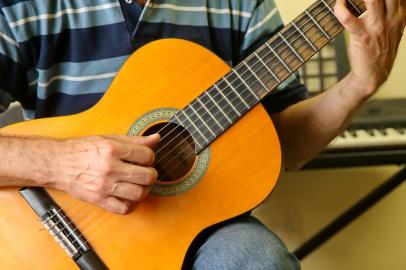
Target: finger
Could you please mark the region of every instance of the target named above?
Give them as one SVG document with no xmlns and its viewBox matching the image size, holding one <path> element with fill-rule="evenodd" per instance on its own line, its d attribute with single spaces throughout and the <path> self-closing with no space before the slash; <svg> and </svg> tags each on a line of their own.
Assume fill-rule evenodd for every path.
<svg viewBox="0 0 406 270">
<path fill-rule="evenodd" d="M 154 152 L 150 147 L 143 145 L 131 143 L 123 142 L 122 139 L 124 138 L 118 139 L 111 139 L 114 137 L 107 137 L 107 136 L 103 138 L 105 138 L 107 142 L 106 146 L 108 146 L 105 152 L 123 161 L 124 161 L 144 166 L 151 166 L 155 160 L 155 156 Z"/>
<path fill-rule="evenodd" d="M 387 18 L 391 19 L 392 18 L 396 15 L 400 7 L 400 0 L 385 0 L 385 5 L 387 16 Z M 367 0 L 367 2 L 371 1 L 372 0 Z"/>
<path fill-rule="evenodd" d="M 105 209 L 110 212 L 123 215 L 128 213 L 131 211 L 132 207 L 132 203 L 126 200 L 122 200 L 115 197 L 106 197 L 102 202 L 98 203 L 99 206 Z"/>
<path fill-rule="evenodd" d="M 158 134 L 151 134 L 153 135 L 145 136 L 138 136 L 118 135 L 105 135 L 106 138 L 111 138 L 109 139 L 117 140 L 123 143 L 136 144 L 138 144 L 148 146 L 152 148 L 153 147 L 160 142 L 160 135 Z"/>
<path fill-rule="evenodd" d="M 121 153 L 118 154 L 118 156 L 121 160 L 140 165 L 145 166 L 150 166 L 154 163 L 155 159 L 155 154 L 153 150 L 147 146 L 142 145 L 129 144 L 125 145 L 124 144 L 124 149 L 122 149 Z"/>
<path fill-rule="evenodd" d="M 147 136 L 142 136 L 132 137 L 135 141 L 135 143 L 145 145 L 151 147 L 151 148 L 155 146 L 159 143 L 161 139 L 159 134 L 157 133 L 158 134 L 154 134 Z"/>
<path fill-rule="evenodd" d="M 384 18 L 385 18 L 385 3 L 382 1 L 384 0 L 365 0 L 365 4 L 367 9 L 368 14 L 367 19 L 371 24 L 373 24 L 380 21 Z"/>
<path fill-rule="evenodd" d="M 115 184 L 113 189 L 110 195 L 121 199 L 125 199 L 133 202 L 137 202 L 142 200 L 143 199 L 147 196 L 149 192 L 149 188 L 133 184 L 131 184 L 123 182 L 120 182 Z"/>
<path fill-rule="evenodd" d="M 145 167 L 126 163 L 122 163 L 119 168 L 118 172 L 116 176 L 121 181 L 146 186 L 150 186 L 156 183 L 156 182 L 158 175 L 157 171 L 154 168 L 150 167 Z"/>
<path fill-rule="evenodd" d="M 124 214 L 129 212 L 133 207 L 131 201 L 122 200 L 112 197 L 107 197 L 97 192 L 93 192 L 89 190 L 85 189 L 78 189 L 74 192 L 70 194 L 79 199 L 93 204 L 97 206 L 105 209 L 111 212 L 119 214 Z"/>
<path fill-rule="evenodd" d="M 335 15 L 339 21 L 351 34 L 358 35 L 362 34 L 364 31 L 364 27 L 362 23 L 359 18 L 355 17 L 348 9 L 345 4 L 345 0 L 337 0 L 335 5 L 334 10 Z"/>
<path fill-rule="evenodd" d="M 152 149 L 160 140 L 159 134 L 152 134 L 154 135 L 143 137 L 134 137 L 123 135 L 107 135 L 103 137 L 115 142 L 115 149 L 116 147 L 115 155 L 122 160 L 133 163 L 145 166 L 151 166 L 155 159 L 155 155 Z"/>
</svg>

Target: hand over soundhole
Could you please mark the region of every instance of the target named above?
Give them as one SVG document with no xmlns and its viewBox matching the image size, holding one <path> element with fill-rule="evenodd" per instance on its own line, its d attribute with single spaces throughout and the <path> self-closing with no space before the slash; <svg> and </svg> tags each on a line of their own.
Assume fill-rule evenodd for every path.
<svg viewBox="0 0 406 270">
<path fill-rule="evenodd" d="M 183 127 L 173 123 L 160 123 L 148 128 L 146 132 L 142 135 L 148 135 L 159 132 L 161 136 L 161 141 L 155 148 L 155 161 L 154 166 L 158 173 L 158 180 L 162 182 L 173 182 L 179 180 L 188 175 L 194 165 L 196 158 L 194 141 L 189 132 Z"/>
</svg>

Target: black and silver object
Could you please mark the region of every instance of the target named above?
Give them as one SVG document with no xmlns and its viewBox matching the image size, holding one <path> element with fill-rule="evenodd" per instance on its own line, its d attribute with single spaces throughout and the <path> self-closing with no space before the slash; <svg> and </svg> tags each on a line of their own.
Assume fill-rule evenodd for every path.
<svg viewBox="0 0 406 270">
<path fill-rule="evenodd" d="M 45 189 L 37 187 L 29 188 L 21 188 L 20 193 L 38 216 L 41 220 L 41 222 L 45 228 L 58 244 L 64 249 L 68 256 L 74 260 L 81 270 L 108 270 L 107 266 L 104 263 L 91 247 L 79 230 L 64 212 L 56 203 Z"/>
<path fill-rule="evenodd" d="M 394 164 L 406 164 L 406 99 L 376 99 L 369 102 L 357 113 L 349 127 L 339 136 L 333 142 L 328 145 L 327 149 L 320 154 L 314 159 L 304 166 L 305 169 L 331 168 L 357 166 L 389 165 Z"/>
</svg>

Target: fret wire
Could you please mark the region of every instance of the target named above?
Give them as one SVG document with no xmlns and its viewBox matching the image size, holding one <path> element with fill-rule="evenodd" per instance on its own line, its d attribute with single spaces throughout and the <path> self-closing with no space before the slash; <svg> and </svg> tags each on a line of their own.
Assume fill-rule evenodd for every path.
<svg viewBox="0 0 406 270">
<path fill-rule="evenodd" d="M 331 38 L 324 30 L 319 24 L 307 10 L 305 10 L 305 12 L 310 18 L 314 23 L 323 33 L 328 39 L 329 40 L 331 40 Z"/>
<path fill-rule="evenodd" d="M 216 137 L 216 135 L 211 128 L 207 125 L 206 121 L 204 121 L 194 108 L 193 105 L 193 103 L 192 103 L 187 107 L 191 108 L 193 112 L 202 123 L 203 121 L 203 123 L 214 137 Z"/>
<path fill-rule="evenodd" d="M 233 123 L 232 121 L 223 110 L 214 100 L 211 96 L 209 92 L 210 91 L 206 91 L 205 93 L 209 98 L 217 107 L 223 114 L 227 120 L 228 120 L 230 124 Z"/>
<path fill-rule="evenodd" d="M 265 67 L 268 70 L 278 83 L 280 83 L 281 82 L 277 76 L 275 74 L 259 56 L 255 51 L 254 54 Z"/>
<path fill-rule="evenodd" d="M 321 0 L 322 3 L 328 8 L 330 12 L 334 15 L 334 11 L 332 9 L 329 5 L 329 4 L 326 3 L 325 0 Z"/>
<path fill-rule="evenodd" d="M 261 63 L 263 63 L 267 70 L 270 71 L 275 79 L 279 80 L 276 76 L 268 67 L 256 53 L 257 52 L 253 53 L 257 56 Z M 245 104 L 246 106 L 245 100 L 243 100 L 239 94 L 235 90 L 227 80 L 226 81 L 227 83 L 241 99 Z M 285 66 L 290 72 L 291 70 L 286 65 L 279 57 L 272 48 L 270 48 L 273 52 Z M 223 94 L 221 91 L 219 91 L 236 112 L 240 115 L 238 111 L 235 108 Z M 221 109 L 216 102 L 212 99 L 210 95 L 208 95 L 209 97 L 219 109 Z M 304 35 L 306 39 L 307 42 L 314 48 L 314 47 L 310 41 L 309 43 L 309 41 L 305 35 Z M 314 21 L 314 19 L 310 14 L 306 14 L 310 17 L 310 19 Z M 258 78 L 254 72 L 250 69 L 254 76 Z M 288 45 L 289 45 L 286 41 L 286 39 L 281 36 Z M 229 121 L 231 122 L 231 120 L 226 116 Z M 239 74 L 236 73 L 238 77 L 240 77 Z M 269 47 L 270 47 L 269 44 L 265 44 Z M 295 24 L 294 26 L 297 28 L 298 28 Z M 262 83 L 262 82 L 260 79 L 259 81 Z M 226 115 L 223 110 L 224 115 Z M 299 28 L 299 32 L 301 32 Z M 324 32 L 322 28 L 322 32 Z M 243 79 L 242 81 L 245 83 Z M 302 35 L 304 34 L 302 33 L 301 33 Z M 327 35 L 326 35 L 326 36 L 330 37 Z M 247 64 L 245 63 L 244 63 L 245 65 Z"/>
<path fill-rule="evenodd" d="M 348 0 L 348 1 L 353 8 L 359 13 L 357 14 L 362 14 L 362 13 L 358 8 L 352 1 L 353 0 Z"/>
<path fill-rule="evenodd" d="M 298 54 L 298 53 L 291 45 L 283 36 L 279 31 L 278 34 L 282 39 L 288 46 L 292 51 L 298 58 L 303 64 L 304 62 L 303 58 Z"/>
<path fill-rule="evenodd" d="M 183 109 L 182 111 L 181 111 L 186 118 L 192 125 L 195 129 L 206 142 L 209 143 L 209 141 L 208 140 L 198 128 L 195 124 L 189 117 Z"/>
<path fill-rule="evenodd" d="M 262 82 L 262 81 L 251 68 L 244 60 L 243 63 L 254 76 L 266 90 L 267 94 L 268 93 L 270 92 L 266 85 Z M 257 101 L 259 101 L 259 98 L 257 98 Z M 258 63 L 257 61 L 255 64 Z M 259 67 L 258 71 L 260 69 Z"/>
<path fill-rule="evenodd" d="M 314 46 L 312 42 L 310 42 L 310 41 L 307 37 L 300 29 L 296 24 L 293 20 L 292 23 L 291 23 L 304 38 L 307 42 L 312 48 L 316 53 L 318 51 Z"/>
<path fill-rule="evenodd" d="M 307 15 L 311 18 L 307 22 L 311 21 L 315 22 L 315 23 L 320 30 L 325 34 L 328 39 L 332 39 L 330 37 L 324 30 L 306 10 Z M 290 72 L 292 72 L 292 71 L 286 64 L 279 56 L 280 55 L 276 54 L 274 50 L 270 47 L 268 43 L 265 44 L 273 51 L 273 52 L 276 57 L 279 58 L 279 59 Z M 294 25 L 305 38 L 306 40 L 316 52 L 317 50 L 314 46 L 303 33 L 303 32 L 300 31 L 296 25 Z M 254 52 L 261 62 L 264 63 L 260 57 Z M 274 73 L 273 76 L 277 81 L 280 81 L 276 76 Z M 265 63 L 264 65 L 269 71 L 271 71 Z M 279 46 L 281 43 L 277 45 Z M 290 44 L 286 42 L 288 44 L 288 45 Z M 293 51 L 295 51 L 294 48 Z M 244 62 L 243 62 L 244 64 L 246 63 Z M 254 75 L 256 74 L 254 73 L 253 73 Z M 229 81 L 228 84 L 230 84 Z M 286 41 L 286 39 L 284 40 Z"/>
<path fill-rule="evenodd" d="M 230 83 L 225 76 L 223 79 L 231 89 L 239 98 L 247 108 L 248 110 L 250 107 L 238 92 Z"/>
<path fill-rule="evenodd" d="M 212 98 L 210 95 L 207 95 L 220 110 L 221 110 L 221 109 L 217 104 Z M 264 62 L 257 56 L 262 63 Z M 214 83 L 214 85 L 217 89 L 218 90 L 218 88 Z M 226 97 L 226 101 L 229 103 L 230 103 L 227 99 Z M 222 91 L 219 91 L 221 94 L 221 95 L 225 96 L 222 94 L 221 92 Z M 177 117 L 175 114 L 175 118 L 177 119 Z M 266 64 L 265 67 L 266 67 L 268 68 Z M 231 104 L 230 105 L 233 107 Z M 227 115 L 226 117 L 228 118 Z"/>
<path fill-rule="evenodd" d="M 199 143 L 198 139 L 194 140 L 195 144 L 196 142 L 199 148 L 203 148 L 201 144 Z M 174 117 L 179 123 L 183 123 L 182 122 L 175 113 Z M 186 115 L 184 111 L 182 110 L 183 111 L 179 111 L 181 112 L 185 115 Z M 196 127 L 196 129 L 200 134 L 200 132 Z M 188 118 L 187 115 L 186 118 Z M 192 125 L 194 125 L 193 122 Z M 202 137 L 204 138 L 203 135 Z M 191 136 L 190 134 L 189 136 Z M 206 140 L 207 142 L 207 139 Z"/>
<path fill-rule="evenodd" d="M 227 98 L 218 87 L 216 83 L 215 82 L 214 86 L 216 89 L 220 94 L 227 102 L 233 109 L 237 114 L 239 116 L 241 116 L 241 114 L 231 103 Z"/>
<path fill-rule="evenodd" d="M 302 35 L 312 48 L 313 50 L 318 51 L 318 49 L 314 47 L 314 46 L 310 40 L 307 37 L 297 26 L 297 25 L 292 22 L 295 27 L 301 35 Z M 310 19 L 306 23 L 310 21 L 313 21 L 321 31 L 325 34 L 328 39 L 332 39 L 330 37 L 323 29 L 306 10 L 306 13 Z M 258 58 L 264 65 L 272 74 L 275 79 L 279 82 L 281 81 L 276 77 L 276 76 L 261 59 L 256 52 L 252 53 L 255 54 Z M 290 69 L 290 68 L 286 66 L 286 64 L 280 59 L 279 59 L 285 66 L 289 71 Z M 279 58 L 277 54 L 274 52 L 275 55 Z M 250 59 L 251 58 L 247 58 L 245 61 L 248 59 Z M 267 44 L 269 48 L 269 44 L 265 43 Z M 270 49 L 273 51 L 273 50 L 271 47 Z M 281 43 L 277 45 L 281 45 Z M 304 18 L 304 16 L 301 17 Z M 325 17 L 324 15 L 323 19 Z"/>
<path fill-rule="evenodd" d="M 290 73 L 293 71 L 287 66 L 287 65 L 273 49 L 268 42 L 265 42 L 266 45 L 279 60 Z"/>
<path fill-rule="evenodd" d="M 260 99 L 258 97 L 251 88 L 240 75 L 236 70 L 233 70 L 232 72 L 237 75 L 239 79 L 244 83 L 242 84 L 245 84 L 247 88 L 255 98 L 258 102 Z M 261 84 L 263 83 L 261 82 L 260 82 Z"/>
<path fill-rule="evenodd" d="M 215 121 L 222 131 L 224 131 L 224 128 L 223 127 L 217 120 L 211 112 L 206 106 L 200 99 L 200 97 L 196 97 L 198 98 L 196 99 L 203 107 L 213 119 Z"/>
</svg>

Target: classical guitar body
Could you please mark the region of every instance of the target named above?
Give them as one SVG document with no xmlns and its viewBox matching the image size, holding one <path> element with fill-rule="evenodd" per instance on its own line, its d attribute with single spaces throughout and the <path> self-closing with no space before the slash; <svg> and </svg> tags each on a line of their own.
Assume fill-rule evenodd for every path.
<svg viewBox="0 0 406 270">
<path fill-rule="evenodd" d="M 155 193 L 142 202 L 137 210 L 130 214 L 122 216 L 112 214 L 86 203 L 74 199 L 65 193 L 53 190 L 47 190 L 54 199 L 64 210 L 109 269 L 180 269 L 186 252 L 194 237 L 205 228 L 253 209 L 265 199 L 274 187 L 281 168 L 281 154 L 277 135 L 269 116 L 261 105 L 257 105 L 203 150 L 198 155 L 193 166 L 189 172 L 175 181 L 162 183 Z M 125 64 L 100 102 L 91 109 L 76 115 L 29 121 L 7 127 L 0 130 L 1 134 L 66 138 L 103 134 L 127 134 L 131 128 L 133 134 L 142 135 L 144 131 L 158 123 L 166 121 L 176 109 L 181 109 L 206 90 L 231 69 L 226 64 L 211 52 L 193 43 L 175 39 L 165 39 L 148 44 L 133 54 Z M 9 270 L 77 269 L 76 264 L 53 239 L 42 226 L 38 217 L 16 189 L 0 189 L 0 269 Z"/>
</svg>

